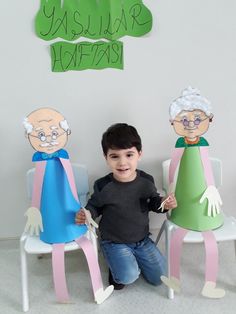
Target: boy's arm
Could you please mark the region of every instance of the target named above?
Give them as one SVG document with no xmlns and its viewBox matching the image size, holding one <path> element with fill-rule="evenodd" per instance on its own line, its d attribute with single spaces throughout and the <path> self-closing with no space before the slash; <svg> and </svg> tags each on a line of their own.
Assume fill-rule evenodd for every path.
<svg viewBox="0 0 236 314">
<path fill-rule="evenodd" d="M 94 191 L 87 203 L 87 204 L 85 207 L 86 209 L 90 211 L 92 218 L 95 219 L 101 215 L 102 215 L 102 210 L 101 193 L 97 182 L 95 182 L 94 187 Z"/>
</svg>

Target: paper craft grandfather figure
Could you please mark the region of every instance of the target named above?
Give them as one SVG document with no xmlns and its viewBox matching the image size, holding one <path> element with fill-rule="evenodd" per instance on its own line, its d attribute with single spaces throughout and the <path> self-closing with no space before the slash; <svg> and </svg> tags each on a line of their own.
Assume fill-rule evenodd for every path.
<svg viewBox="0 0 236 314">
<path fill-rule="evenodd" d="M 66 283 L 64 261 L 64 243 L 75 240 L 84 252 L 88 262 L 91 278 L 95 301 L 99 304 L 103 302 L 113 291 L 113 286 L 109 286 L 105 291 L 103 288 L 102 280 L 95 251 L 91 241 L 84 236 L 87 231 L 87 225 L 75 225 L 75 214 L 81 207 L 77 194 L 74 178 L 71 165 L 67 151 L 63 149 L 67 142 L 69 133 L 71 133 L 67 122 L 60 112 L 47 108 L 41 108 L 34 111 L 27 116 L 23 122 L 28 140 L 36 152 L 33 156 L 33 160 L 36 164 L 33 189 L 32 204 L 26 213 L 27 218 L 26 229 L 38 235 L 40 230 L 40 239 L 45 242 L 52 244 L 52 258 L 53 276 L 56 295 L 59 302 L 69 302 L 69 297 Z M 88 217 L 87 223 L 94 223 L 89 216 Z"/>
<path fill-rule="evenodd" d="M 198 90 L 189 87 L 185 89 L 180 97 L 173 101 L 170 107 L 170 121 L 173 126 L 176 133 L 182 137 L 177 140 L 171 161 L 169 173 L 169 178 L 170 190 L 175 191 L 175 195 L 177 200 L 177 208 L 171 213 L 170 220 L 180 227 L 173 231 L 170 246 L 170 278 L 164 277 L 161 278 L 166 285 L 178 292 L 180 291 L 180 255 L 184 237 L 190 229 L 201 232 L 204 240 L 206 255 L 205 284 L 201 292 L 203 296 L 211 298 L 220 298 L 225 295 L 225 291 L 216 287 L 216 280 L 218 268 L 218 250 L 216 241 L 212 230 L 219 227 L 223 224 L 223 217 L 220 212 L 221 200 L 219 193 L 214 184 L 214 180 L 210 160 L 208 154 L 208 142 L 201 136 L 206 132 L 213 117 L 211 110 L 211 106 L 208 100 L 200 95 Z M 179 168 L 175 189 L 174 186 L 174 177 L 178 164 Z"/>
</svg>

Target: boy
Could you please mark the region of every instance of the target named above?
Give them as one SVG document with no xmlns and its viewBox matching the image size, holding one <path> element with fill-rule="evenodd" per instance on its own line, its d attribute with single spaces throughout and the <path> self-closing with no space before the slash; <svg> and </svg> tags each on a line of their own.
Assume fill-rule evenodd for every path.
<svg viewBox="0 0 236 314">
<path fill-rule="evenodd" d="M 109 267 L 109 281 L 117 291 L 126 285 L 134 282 L 139 276 L 140 272 L 147 281 L 153 285 L 157 285 L 161 283 L 160 276 L 164 274 L 166 270 L 166 262 L 164 257 L 149 237 L 149 223 L 148 212 L 151 210 L 157 212 L 164 212 L 177 206 L 174 195 L 170 195 L 163 200 L 157 192 L 154 183 L 153 177 L 146 173 L 137 169 L 138 162 L 142 153 L 142 148 L 141 139 L 134 127 L 123 123 L 117 123 L 108 128 L 102 138 L 102 147 L 104 156 L 111 171 L 111 173 L 97 180 L 94 185 L 94 192 L 87 204 L 86 209 L 90 211 L 93 219 L 101 216 L 99 227 L 101 238 L 101 247 L 105 258 Z M 81 210 L 76 216 L 76 224 L 82 224 L 85 222 L 85 213 Z"/>
</svg>

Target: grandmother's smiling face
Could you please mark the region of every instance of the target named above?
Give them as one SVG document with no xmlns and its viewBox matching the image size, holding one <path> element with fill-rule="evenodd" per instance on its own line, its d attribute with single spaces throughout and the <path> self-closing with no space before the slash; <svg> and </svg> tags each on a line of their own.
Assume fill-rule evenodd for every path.
<svg viewBox="0 0 236 314">
<path fill-rule="evenodd" d="M 172 122 L 175 132 L 179 135 L 185 137 L 190 141 L 195 141 L 198 137 L 202 135 L 208 130 L 210 121 L 211 121 L 211 117 L 207 116 L 204 111 L 194 109 L 196 110 L 188 111 L 184 110 L 179 113 Z"/>
</svg>

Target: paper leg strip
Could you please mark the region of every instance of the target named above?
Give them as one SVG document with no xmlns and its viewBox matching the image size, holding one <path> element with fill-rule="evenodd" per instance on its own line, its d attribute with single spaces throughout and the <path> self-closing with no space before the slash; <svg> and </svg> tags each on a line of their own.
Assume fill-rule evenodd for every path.
<svg viewBox="0 0 236 314">
<path fill-rule="evenodd" d="M 212 231 L 204 231 L 206 232 L 202 232 L 203 238 L 204 236 L 205 251 L 206 255 L 205 270 L 205 281 L 208 282 L 216 282 L 217 275 L 218 269 L 218 249 L 216 240 Z"/>
<path fill-rule="evenodd" d="M 103 290 L 103 285 L 99 266 L 97 256 L 96 256 L 94 248 L 90 240 L 89 240 L 85 237 L 83 236 L 75 240 L 82 249 L 86 257 L 89 268 L 92 284 L 94 295 L 95 301 L 99 304 L 103 302 L 112 293 L 114 288 L 113 286 L 109 286 L 107 289 Z"/>
<path fill-rule="evenodd" d="M 64 243 L 59 243 L 61 244 L 53 244 L 52 255 L 52 260 L 53 276 L 55 291 L 57 299 L 60 303 L 68 303 L 69 301 L 69 296 L 67 288 L 65 273 L 64 254 Z"/>
<path fill-rule="evenodd" d="M 168 277 L 162 276 L 161 275 L 161 279 L 164 284 L 175 291 L 175 292 L 179 293 L 180 291 L 180 280 L 174 277 L 166 278 Z"/>
<path fill-rule="evenodd" d="M 202 232 L 202 234 L 204 238 L 204 240 L 206 255 L 205 284 L 201 292 L 203 296 L 210 298 L 220 298 L 224 297 L 225 293 L 225 289 L 216 288 L 216 281 L 218 269 L 218 249 L 216 240 L 212 231 L 204 231 L 206 232 Z"/>
<path fill-rule="evenodd" d="M 173 277 L 179 279 L 180 277 L 180 262 L 183 240 L 188 231 L 188 230 L 181 228 L 177 228 L 173 233 L 171 237 L 170 248 L 170 277 Z"/>
</svg>

